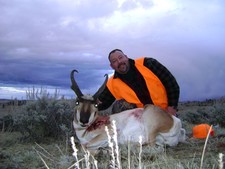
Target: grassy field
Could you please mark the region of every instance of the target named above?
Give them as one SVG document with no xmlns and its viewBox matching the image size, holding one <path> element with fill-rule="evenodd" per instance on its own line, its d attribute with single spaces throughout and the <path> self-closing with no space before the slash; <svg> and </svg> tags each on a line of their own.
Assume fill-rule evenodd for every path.
<svg viewBox="0 0 225 169">
<path fill-rule="evenodd" d="M 147 146 L 137 146 L 129 144 L 125 145 L 119 145 L 119 150 L 118 161 L 113 161 L 112 153 L 108 150 L 102 150 L 94 157 L 91 156 L 86 152 L 80 146 L 77 140 L 74 141 L 77 149 L 77 159 L 73 155 L 73 151 L 70 139 L 70 135 L 66 135 L 57 139 L 53 137 L 43 137 L 41 141 L 29 140 L 25 139 L 22 133 L 12 128 L 1 127 L 0 138 L 0 169 L 11 169 L 52 168 L 60 169 L 77 168 L 95 168 L 104 169 L 113 168 L 134 169 L 139 168 L 180 169 L 193 169 L 200 168 L 204 169 L 209 168 L 221 168 L 225 160 L 224 159 L 223 154 L 225 154 L 225 126 L 218 125 L 217 121 L 211 119 L 207 114 L 213 113 L 217 113 L 219 117 L 223 118 L 223 116 L 219 116 L 219 114 L 225 114 L 225 102 L 223 98 L 218 100 L 210 100 L 203 102 L 190 102 L 180 103 L 178 115 L 183 120 L 183 125 L 187 132 L 187 143 L 181 143 L 174 147 L 165 147 L 162 149 L 158 149 Z M 192 127 L 198 123 L 207 122 L 214 124 L 213 128 L 215 131 L 215 136 L 207 139 L 196 139 L 192 138 Z M 17 116 L 23 106 L 15 106 L 0 107 L 0 119 L 8 115 Z M 75 166 L 77 160 L 80 160 L 79 165 Z M 205 121 L 201 120 L 205 117 Z M 200 116 L 202 113 L 204 116 Z M 191 123 L 192 120 L 195 123 Z"/>
</svg>

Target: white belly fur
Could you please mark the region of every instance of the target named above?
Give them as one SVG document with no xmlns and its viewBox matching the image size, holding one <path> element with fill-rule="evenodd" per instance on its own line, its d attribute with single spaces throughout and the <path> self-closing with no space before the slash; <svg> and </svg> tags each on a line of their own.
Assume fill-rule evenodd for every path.
<svg viewBox="0 0 225 169">
<path fill-rule="evenodd" d="M 143 125 L 143 120 L 140 118 L 142 115 L 143 108 L 138 108 L 140 109 L 135 109 L 135 111 L 125 111 L 121 113 L 124 114 L 119 116 L 119 118 L 116 114 L 111 116 L 110 121 L 115 120 L 116 122 L 117 131 L 118 139 L 118 143 L 122 144 L 126 144 L 129 140 L 129 142 L 134 142 L 138 143 L 140 140 L 140 136 L 142 137 L 142 141 L 143 143 L 147 142 L 147 135 L 145 132 L 144 123 Z M 139 111 L 141 112 L 138 112 Z"/>
</svg>

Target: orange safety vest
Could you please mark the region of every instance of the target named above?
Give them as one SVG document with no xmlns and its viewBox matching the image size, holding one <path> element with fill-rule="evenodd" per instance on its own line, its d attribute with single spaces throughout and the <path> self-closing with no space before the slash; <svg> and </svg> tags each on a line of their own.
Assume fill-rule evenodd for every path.
<svg viewBox="0 0 225 169">
<path fill-rule="evenodd" d="M 153 104 L 165 109 L 168 107 L 168 102 L 167 93 L 165 88 L 159 78 L 151 71 L 146 67 L 142 64 L 144 64 L 144 58 L 140 58 L 135 60 L 135 65 L 138 70 L 142 75 L 144 79 L 146 82 L 147 87 L 150 92 L 150 96 L 153 102 Z M 144 107 L 144 106 L 138 98 L 134 91 L 126 84 L 120 79 L 118 78 L 114 78 L 112 77 L 114 76 L 110 77 L 107 83 L 108 88 L 112 94 L 117 100 L 121 99 L 125 99 L 127 102 L 136 104 L 138 108 L 139 107 Z"/>
</svg>

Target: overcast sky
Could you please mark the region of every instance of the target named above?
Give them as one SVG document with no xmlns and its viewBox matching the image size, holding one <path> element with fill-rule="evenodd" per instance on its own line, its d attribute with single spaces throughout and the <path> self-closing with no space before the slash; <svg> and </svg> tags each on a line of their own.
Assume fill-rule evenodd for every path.
<svg viewBox="0 0 225 169">
<path fill-rule="evenodd" d="M 201 100 L 225 96 L 225 0 L 106 0 L 0 0 L 0 98 L 11 98 L 26 99 L 25 92 L 33 87 L 45 87 L 50 91 L 54 92 L 54 89 L 59 89 L 61 95 L 69 97 L 76 97 L 70 87 L 70 80 L 69 76 L 72 69 L 76 69 L 80 72 L 75 75 L 78 83 L 83 93 L 88 93 L 93 94 L 103 82 L 105 73 L 111 74 L 113 72 L 110 66 L 107 58 L 110 51 L 115 48 L 119 48 L 123 50 L 125 54 L 134 59 L 143 56 L 152 57 L 158 60 L 170 70 L 176 78 L 180 86 L 181 91 L 180 98 L 181 101 L 193 100 Z"/>
</svg>

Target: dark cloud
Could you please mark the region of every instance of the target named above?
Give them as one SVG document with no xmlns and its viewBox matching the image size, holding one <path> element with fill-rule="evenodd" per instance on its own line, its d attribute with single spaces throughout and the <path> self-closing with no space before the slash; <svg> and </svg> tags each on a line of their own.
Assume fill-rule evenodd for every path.
<svg viewBox="0 0 225 169">
<path fill-rule="evenodd" d="M 160 4 L 161 1 L 127 1 L 107 1 L 99 0 L 95 1 L 87 0 L 80 1 L 68 0 L 35 0 L 31 1 L 25 0 L 14 0 L 8 1 L 0 0 L 0 87 L 1 97 L 5 97 L 4 92 L 11 97 L 10 92 L 15 90 L 15 96 L 19 96 L 20 90 L 23 95 L 25 88 L 33 85 L 42 86 L 48 86 L 52 89 L 56 87 L 71 96 L 69 74 L 72 69 L 76 69 L 80 72 L 74 75 L 82 91 L 89 93 L 94 93 L 104 80 L 104 74 L 113 72 L 110 67 L 108 61 L 107 56 L 110 51 L 115 48 L 121 48 L 129 57 L 136 58 L 142 56 L 154 57 L 164 64 L 176 76 L 181 88 L 181 100 L 202 99 L 224 96 L 225 87 L 224 83 L 225 69 L 223 65 L 225 62 L 225 51 L 224 47 L 225 41 L 225 22 L 224 18 L 225 12 L 225 5 L 223 0 L 213 1 L 179 1 L 173 0 Z"/>
</svg>

